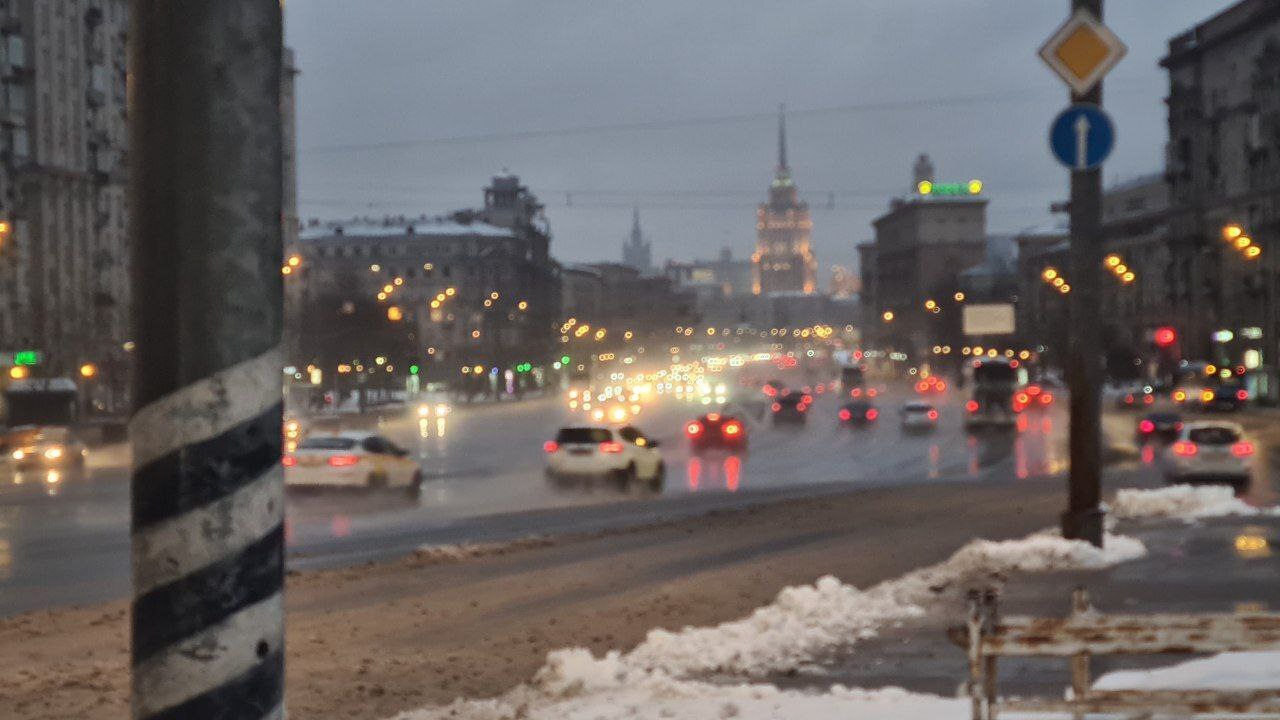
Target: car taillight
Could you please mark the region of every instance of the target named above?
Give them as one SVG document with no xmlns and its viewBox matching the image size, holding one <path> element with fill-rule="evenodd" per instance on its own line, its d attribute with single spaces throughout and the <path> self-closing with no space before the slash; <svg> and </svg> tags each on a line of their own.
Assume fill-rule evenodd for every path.
<svg viewBox="0 0 1280 720">
<path fill-rule="evenodd" d="M 781 411 L 781 404 L 776 402 L 771 405 L 771 410 L 776 413 L 777 412 Z"/>
<path fill-rule="evenodd" d="M 544 443 L 543 448 L 544 452 L 551 454 L 557 452 L 559 449 L 559 444 L 553 440 L 549 440 Z"/>
<path fill-rule="evenodd" d="M 804 394 L 802 397 L 802 402 L 805 404 L 811 404 L 813 401 L 813 396 L 810 394 Z"/>
<path fill-rule="evenodd" d="M 860 397 L 863 391 L 859 388 L 855 388 L 850 391 L 850 396 L 854 398 Z"/>
<path fill-rule="evenodd" d="M 1148 404 L 1149 405 L 1154 404 L 1155 399 L 1153 395 L 1145 395 L 1143 400 L 1144 404 Z"/>
<path fill-rule="evenodd" d="M 1173 393 L 1173 397 L 1174 401 L 1180 403 L 1185 401 L 1187 397 L 1186 391 L 1178 390 Z"/>
<path fill-rule="evenodd" d="M 932 421 L 936 421 L 939 416 L 938 410 L 928 410 L 927 415 L 928 419 Z"/>
<path fill-rule="evenodd" d="M 1198 447 L 1195 443 L 1187 441 L 1177 441 L 1172 447 L 1173 452 L 1180 456 L 1188 457 L 1195 456 L 1198 451 Z"/>
<path fill-rule="evenodd" d="M 738 436 L 742 431 L 742 427 L 740 423 L 736 422 L 730 422 L 723 425 L 722 431 L 725 436 Z"/>
<path fill-rule="evenodd" d="M 838 416 L 841 421 L 847 421 L 851 419 L 852 415 L 851 411 L 845 408 L 839 410 Z"/>
<path fill-rule="evenodd" d="M 693 437 L 702 433 L 703 429 L 702 425 L 698 422 L 691 422 L 686 427 L 686 432 L 688 436 Z"/>
<path fill-rule="evenodd" d="M 868 421 L 875 421 L 878 416 L 878 410 L 874 408 L 866 410 L 865 416 Z"/>
<path fill-rule="evenodd" d="M 1139 430 L 1143 433 L 1152 433 L 1155 429 L 1155 425 L 1152 421 L 1148 420 L 1142 420 L 1139 424 Z"/>
<path fill-rule="evenodd" d="M 1247 441 L 1241 441 L 1232 445 L 1232 454 L 1237 457 L 1247 457 L 1254 454 L 1254 447 L 1252 443 Z"/>
<path fill-rule="evenodd" d="M 1182 430 L 1184 426 L 1183 422 L 1179 421 L 1180 422 L 1175 423 L 1175 429 L 1179 431 L 1181 431 Z"/>
<path fill-rule="evenodd" d="M 867 392 L 868 397 L 876 397 L 878 393 L 878 391 L 874 389 L 868 389 Z"/>
<path fill-rule="evenodd" d="M 718 422 L 720 419 L 720 415 L 716 413 L 710 413 L 706 416 L 708 421 L 713 422 Z"/>
<path fill-rule="evenodd" d="M 1024 393 L 1020 393 L 1015 396 L 1015 400 L 1017 404 L 1024 405 L 1028 404 L 1030 400 L 1028 394 Z"/>
<path fill-rule="evenodd" d="M 798 403 L 796 407 L 799 412 L 803 412 L 807 411 L 808 407 L 807 403 L 802 402 Z"/>
<path fill-rule="evenodd" d="M 1124 399 L 1125 404 L 1132 404 L 1136 401 L 1132 394 L 1127 394 Z"/>
<path fill-rule="evenodd" d="M 941 392 L 945 391 L 947 387 L 946 381 L 938 381 L 935 386 L 936 391 Z"/>
<path fill-rule="evenodd" d="M 599 451 L 612 454 L 621 453 L 623 449 L 623 447 L 621 443 L 614 441 L 607 441 L 599 444 Z"/>
<path fill-rule="evenodd" d="M 1248 392 L 1242 389 L 1237 391 L 1236 396 L 1237 400 L 1242 402 L 1248 400 Z"/>
<path fill-rule="evenodd" d="M 283 456 L 281 462 L 284 467 L 293 467 L 297 465 L 297 460 L 296 456 L 288 455 Z"/>
<path fill-rule="evenodd" d="M 966 411 L 970 413 L 974 413 L 978 411 L 979 407 L 979 403 L 975 400 L 971 400 L 966 403 L 965 407 Z"/>
<path fill-rule="evenodd" d="M 926 392 L 928 388 L 928 384 L 923 381 L 917 383 L 915 387 L 917 392 L 922 393 Z"/>
<path fill-rule="evenodd" d="M 327 460 L 328 465 L 332 467 L 348 467 L 357 464 L 360 460 L 359 456 L 350 454 L 336 455 L 330 456 Z"/>
<path fill-rule="evenodd" d="M 1034 385 L 1027 387 L 1026 392 L 1028 395 L 1033 397 L 1040 395 L 1041 391 L 1041 387 Z"/>
<path fill-rule="evenodd" d="M 1049 393 L 1045 393 L 1041 395 L 1039 400 L 1041 404 L 1046 405 L 1053 403 L 1053 395 Z"/>
</svg>

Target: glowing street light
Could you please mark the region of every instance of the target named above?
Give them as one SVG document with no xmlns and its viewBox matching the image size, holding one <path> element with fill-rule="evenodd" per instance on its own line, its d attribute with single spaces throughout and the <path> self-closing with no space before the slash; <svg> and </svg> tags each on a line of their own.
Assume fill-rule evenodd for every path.
<svg viewBox="0 0 1280 720">
<path fill-rule="evenodd" d="M 882 319 L 885 323 L 889 323 L 893 321 L 895 317 L 894 312 L 887 310 L 882 313 Z"/>
<path fill-rule="evenodd" d="M 84 378 L 89 379 L 94 377 L 98 374 L 98 370 L 95 364 L 91 363 L 86 363 L 80 366 L 79 371 L 80 375 Z"/>
<path fill-rule="evenodd" d="M 1241 225 L 1235 223 L 1231 223 L 1223 227 L 1222 234 L 1224 240 L 1231 241 L 1236 239 L 1243 235 L 1244 231 Z"/>
</svg>

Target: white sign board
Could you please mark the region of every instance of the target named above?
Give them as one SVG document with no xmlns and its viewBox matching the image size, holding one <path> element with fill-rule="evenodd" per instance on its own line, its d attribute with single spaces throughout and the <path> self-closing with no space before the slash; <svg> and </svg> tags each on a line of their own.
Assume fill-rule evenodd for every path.
<svg viewBox="0 0 1280 720">
<path fill-rule="evenodd" d="M 1014 305 L 1007 303 L 999 304 L 966 304 L 963 308 L 963 329 L 966 336 L 998 335 L 1007 335 L 1015 332 L 1015 320 Z"/>
</svg>

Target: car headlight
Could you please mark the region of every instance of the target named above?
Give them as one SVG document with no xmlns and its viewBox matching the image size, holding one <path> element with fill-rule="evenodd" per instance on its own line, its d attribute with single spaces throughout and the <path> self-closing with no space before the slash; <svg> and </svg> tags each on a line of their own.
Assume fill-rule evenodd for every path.
<svg viewBox="0 0 1280 720">
<path fill-rule="evenodd" d="M 449 405 L 442 403 L 435 405 L 435 411 L 438 416 L 442 416 L 447 415 L 450 411 Z"/>
<path fill-rule="evenodd" d="M 11 456 L 14 460 L 20 460 L 24 459 L 26 455 L 23 450 L 14 450 Z"/>
<path fill-rule="evenodd" d="M 54 460 L 61 458 L 63 454 L 63 448 L 54 446 L 56 447 L 51 447 L 45 450 L 44 455 L 45 459 Z"/>
</svg>

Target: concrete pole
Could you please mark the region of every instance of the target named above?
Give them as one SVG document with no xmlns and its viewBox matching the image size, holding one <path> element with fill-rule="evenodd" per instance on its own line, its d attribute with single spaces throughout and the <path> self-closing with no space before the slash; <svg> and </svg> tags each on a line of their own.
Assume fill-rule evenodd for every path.
<svg viewBox="0 0 1280 720">
<path fill-rule="evenodd" d="M 131 623 L 132 716 L 140 720 L 254 720 L 283 717 L 283 484 L 281 471 L 282 167 L 280 97 L 282 34 L 280 0 L 132 0 L 130 7 L 130 204 L 136 352 L 133 416 L 132 547 L 134 594 Z"/>
<path fill-rule="evenodd" d="M 1103 241 L 1101 224 L 1102 178 L 1100 169 L 1071 171 L 1070 212 L 1070 266 L 1072 291 L 1070 295 L 1069 341 L 1066 356 L 1066 378 L 1070 390 L 1069 423 L 1069 445 L 1070 465 L 1068 507 L 1062 517 L 1063 537 L 1086 540 L 1101 548 L 1103 537 L 1103 515 L 1101 509 L 1101 386 L 1102 380 L 1101 309 Z M 1084 8 L 1101 20 L 1103 16 L 1103 0 L 1071 0 L 1071 14 Z M 1072 95 L 1071 101 L 1102 105 L 1102 85 L 1101 81 L 1084 95 Z"/>
</svg>

